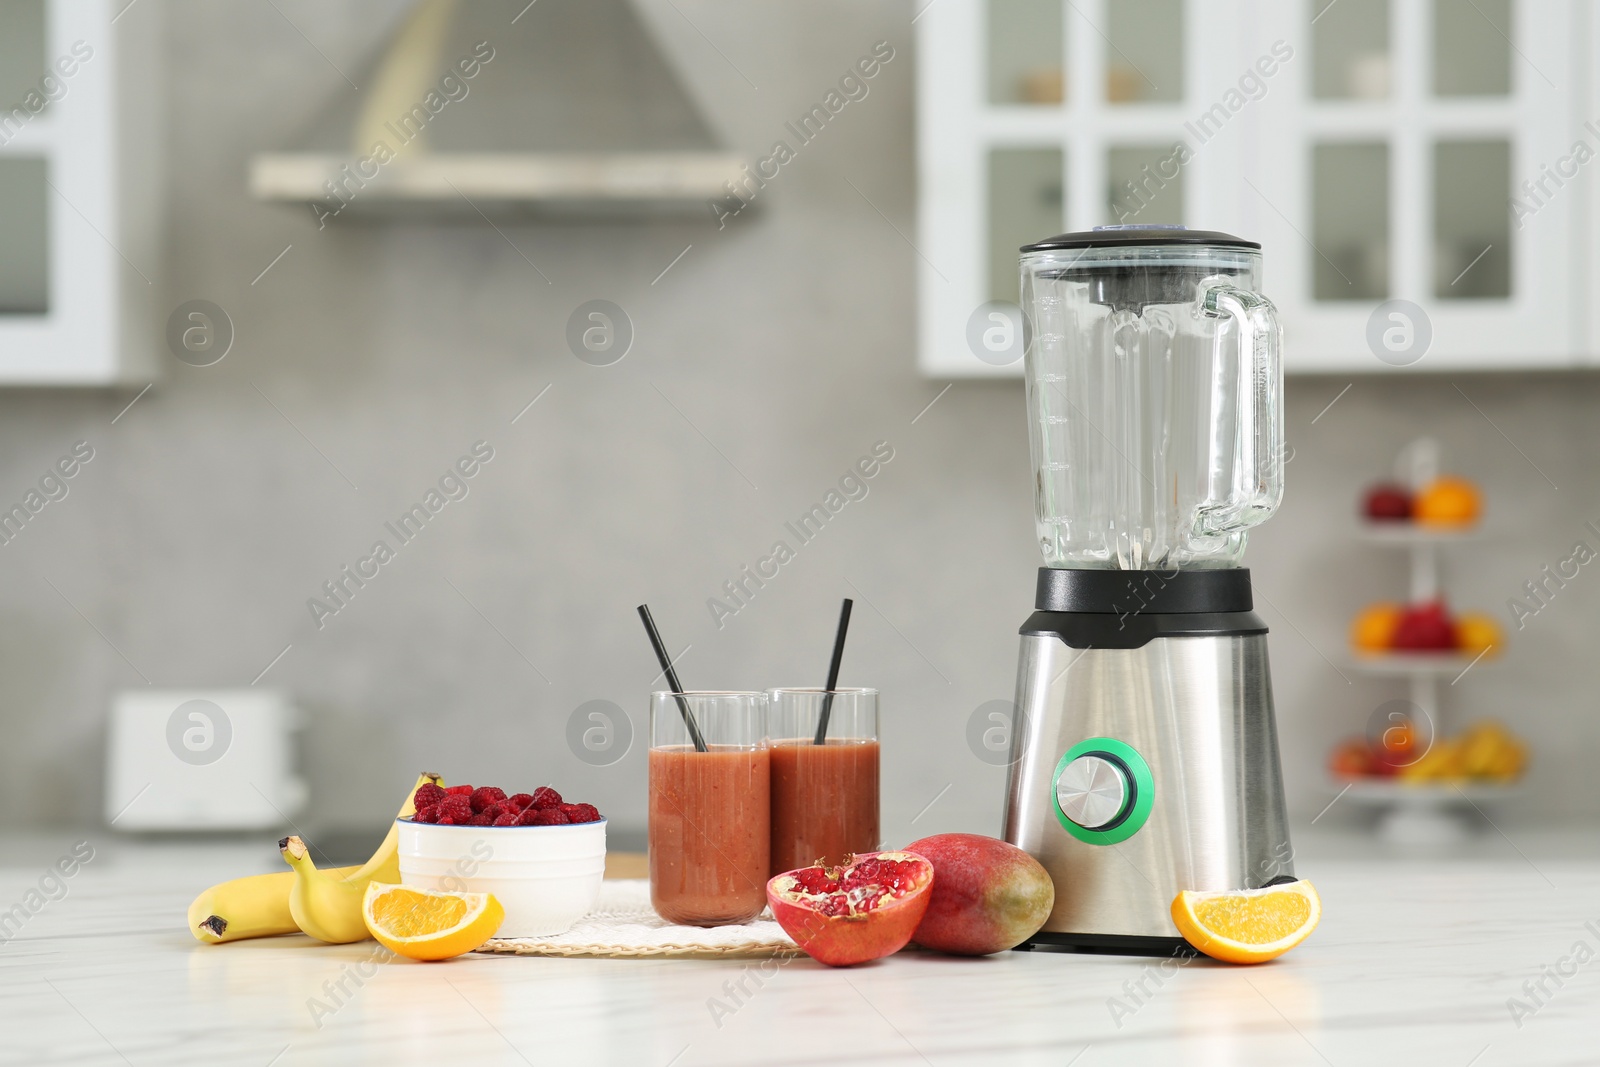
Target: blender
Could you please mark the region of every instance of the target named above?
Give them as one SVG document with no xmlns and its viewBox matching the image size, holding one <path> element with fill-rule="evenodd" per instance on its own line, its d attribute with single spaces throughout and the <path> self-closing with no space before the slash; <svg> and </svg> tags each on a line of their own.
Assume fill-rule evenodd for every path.
<svg viewBox="0 0 1600 1067">
<path fill-rule="evenodd" d="M 1180 890 L 1246 890 L 1293 879 L 1263 619 L 1254 613 L 1249 571 L 1239 565 L 1250 528 L 1272 515 L 1282 497 L 1281 331 L 1272 305 L 1259 294 L 1260 244 L 1222 233 L 1169 226 L 1109 226 L 1039 241 L 1021 248 L 1022 308 L 1031 333 L 1025 359 L 1038 540 L 1046 566 L 1038 571 L 1035 613 L 1023 624 L 1004 837 L 1041 860 L 1056 884 L 1055 910 L 1031 942 L 1089 951 L 1161 955 L 1192 952 L 1172 922 L 1169 907 Z"/>
</svg>

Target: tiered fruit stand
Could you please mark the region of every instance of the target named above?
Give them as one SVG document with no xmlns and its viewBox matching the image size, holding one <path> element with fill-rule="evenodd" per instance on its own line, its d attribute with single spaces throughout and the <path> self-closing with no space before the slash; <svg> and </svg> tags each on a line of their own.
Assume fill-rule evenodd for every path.
<svg viewBox="0 0 1600 1067">
<path fill-rule="evenodd" d="M 1517 790 L 1514 781 L 1462 776 L 1419 778 L 1406 773 L 1406 765 L 1424 759 L 1426 751 L 1448 734 L 1443 693 L 1491 659 L 1489 646 L 1475 652 L 1398 650 L 1358 651 L 1352 666 L 1362 674 L 1407 680 L 1409 700 L 1377 708 L 1368 727 L 1368 739 L 1376 750 L 1384 745 L 1390 729 L 1401 728 L 1420 734 L 1424 755 L 1403 758 L 1393 773 L 1335 778 L 1342 796 L 1383 808 L 1378 825 L 1382 837 L 1395 844 L 1443 843 L 1463 838 L 1482 814 L 1477 805 L 1506 798 Z M 1407 550 L 1410 562 L 1408 604 L 1417 605 L 1440 602 L 1440 550 L 1477 537 L 1476 522 L 1447 525 L 1362 518 L 1358 536 L 1372 545 Z M 1397 480 L 1417 490 L 1438 476 L 1439 452 L 1436 442 L 1424 439 L 1412 443 L 1401 453 L 1396 468 Z"/>
</svg>

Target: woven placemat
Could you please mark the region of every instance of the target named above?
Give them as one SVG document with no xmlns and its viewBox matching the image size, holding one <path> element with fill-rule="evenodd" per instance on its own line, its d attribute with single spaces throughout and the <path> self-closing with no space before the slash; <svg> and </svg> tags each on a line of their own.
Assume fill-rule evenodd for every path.
<svg viewBox="0 0 1600 1067">
<path fill-rule="evenodd" d="M 760 959 L 796 956 L 800 951 L 767 912 L 746 924 L 704 928 L 672 924 L 659 917 L 650 905 L 648 881 L 643 879 L 605 880 L 595 908 L 566 933 L 539 938 L 493 938 L 478 951 L 544 957 Z"/>
</svg>

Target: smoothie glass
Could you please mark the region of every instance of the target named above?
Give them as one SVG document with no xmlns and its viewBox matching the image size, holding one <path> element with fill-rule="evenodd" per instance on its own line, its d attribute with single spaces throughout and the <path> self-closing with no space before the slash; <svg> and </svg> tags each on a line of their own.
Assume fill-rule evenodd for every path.
<svg viewBox="0 0 1600 1067">
<path fill-rule="evenodd" d="M 658 690 L 651 697 L 651 745 L 648 756 L 648 853 L 652 906 L 668 922 L 700 926 L 742 923 L 755 917 L 765 908 L 769 860 L 769 754 L 765 735 L 767 696 L 758 692 L 688 692 L 681 695 Z M 688 705 L 707 750 L 698 752 L 680 710 L 680 699 Z"/>
<path fill-rule="evenodd" d="M 770 689 L 769 727 L 771 770 L 771 847 L 773 875 L 820 862 L 837 866 L 853 853 L 875 852 L 879 847 L 879 777 L 878 692 L 874 689 L 833 689 L 825 744 L 815 744 L 819 719 L 830 692 L 821 688 Z"/>
</svg>

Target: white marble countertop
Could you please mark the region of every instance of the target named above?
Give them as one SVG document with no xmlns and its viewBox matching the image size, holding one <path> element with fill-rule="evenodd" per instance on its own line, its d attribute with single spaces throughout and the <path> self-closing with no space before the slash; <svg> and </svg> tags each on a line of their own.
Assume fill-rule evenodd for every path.
<svg viewBox="0 0 1600 1067">
<path fill-rule="evenodd" d="M 259 846 L 140 844 L 88 834 L 96 855 L 49 897 L 28 898 L 50 864 L 86 835 L 61 834 L 1 840 L 0 907 L 44 901 L 0 949 L 0 1063 L 159 1064 L 626 1064 L 685 1067 L 701 1064 L 1181 1064 L 1490 1065 L 1600 1063 L 1600 832 L 1491 835 L 1453 858 L 1386 857 L 1360 839 L 1301 834 L 1297 864 L 1322 892 L 1322 928 L 1298 951 L 1269 965 L 1240 969 L 1198 960 L 1164 973 L 1152 960 L 1034 952 L 967 960 L 910 952 L 860 968 L 837 972 L 805 960 L 767 966 L 745 962 L 565 960 L 476 955 L 437 965 L 396 960 L 371 942 L 334 948 L 296 936 L 215 946 L 197 944 L 184 929 L 183 909 L 209 883 L 268 866 Z M 1513 1018 L 1512 997 L 1527 1007 Z"/>
</svg>

